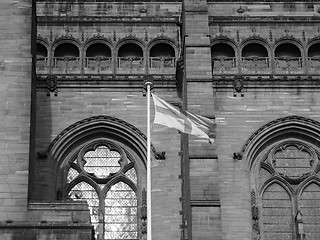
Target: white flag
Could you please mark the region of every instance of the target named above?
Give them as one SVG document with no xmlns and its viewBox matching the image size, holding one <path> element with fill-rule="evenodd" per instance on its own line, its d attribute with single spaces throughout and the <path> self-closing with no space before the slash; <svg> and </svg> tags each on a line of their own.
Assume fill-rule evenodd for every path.
<svg viewBox="0 0 320 240">
<path fill-rule="evenodd" d="M 204 138 L 209 140 L 210 142 L 214 142 L 214 133 L 215 123 L 209 119 L 205 117 L 188 112 L 184 113 L 174 107 L 154 94 L 152 95 L 154 101 L 155 109 L 155 115 L 154 124 L 158 124 L 172 128 L 174 128 L 184 133 L 194 135 L 200 138 Z"/>
</svg>

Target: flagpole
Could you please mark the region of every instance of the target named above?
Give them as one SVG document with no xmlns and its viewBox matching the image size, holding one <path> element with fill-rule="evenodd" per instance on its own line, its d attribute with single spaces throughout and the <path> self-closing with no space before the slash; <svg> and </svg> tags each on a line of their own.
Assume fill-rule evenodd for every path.
<svg viewBox="0 0 320 240">
<path fill-rule="evenodd" d="M 147 88 L 147 240 L 152 240 L 152 233 L 151 216 L 152 218 L 151 209 L 151 142 L 150 123 L 150 90 L 153 82 L 147 81 L 145 84 Z"/>
</svg>

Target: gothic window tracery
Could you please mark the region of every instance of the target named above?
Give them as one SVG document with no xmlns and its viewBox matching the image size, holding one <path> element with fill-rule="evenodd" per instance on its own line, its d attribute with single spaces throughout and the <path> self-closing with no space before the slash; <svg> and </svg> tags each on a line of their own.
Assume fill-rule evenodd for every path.
<svg viewBox="0 0 320 240">
<path fill-rule="evenodd" d="M 318 209 L 320 208 L 320 192 L 319 163 L 318 154 L 315 149 L 303 142 L 297 141 L 289 141 L 276 145 L 265 155 L 264 160 L 260 163 L 259 178 L 259 183 L 257 189 L 260 193 L 258 202 L 260 214 L 260 219 L 254 218 L 253 239 L 272 240 L 280 239 L 297 240 L 303 239 L 316 240 L 320 238 L 320 231 L 318 225 L 320 221 L 320 213 Z M 259 220 L 259 226 L 256 225 Z"/>
<path fill-rule="evenodd" d="M 135 166 L 135 159 L 128 155 L 124 149 L 119 145 L 108 140 L 99 140 L 84 145 L 74 156 L 68 163 L 68 169 L 66 175 L 66 198 L 75 201 L 86 201 L 89 207 L 91 218 L 91 222 L 95 229 L 96 234 L 102 239 L 137 239 L 138 233 L 138 199 L 137 195 L 138 175 Z"/>
</svg>

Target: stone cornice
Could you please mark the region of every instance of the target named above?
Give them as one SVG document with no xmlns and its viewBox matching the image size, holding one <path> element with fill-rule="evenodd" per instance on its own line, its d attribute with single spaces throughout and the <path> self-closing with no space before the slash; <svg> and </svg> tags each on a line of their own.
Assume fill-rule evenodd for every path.
<svg viewBox="0 0 320 240">
<path fill-rule="evenodd" d="M 320 75 L 314 75 L 310 76 L 306 75 L 214 75 L 213 78 L 213 87 L 218 91 L 229 91 L 233 89 L 235 81 L 241 79 L 241 85 L 242 83 L 241 91 L 243 92 L 253 90 L 271 90 L 278 91 L 284 88 L 287 90 L 291 90 L 295 91 L 299 88 L 299 91 L 305 90 L 312 91 L 320 91 Z"/>
<path fill-rule="evenodd" d="M 181 2 L 181 0 L 145 0 L 141 1 L 137 0 L 123 0 L 119 1 L 111 0 L 70 0 L 36 0 L 37 3 L 43 2 L 44 3 L 56 3 L 54 2 L 61 3 L 71 3 L 69 2 L 76 3 L 82 3 L 80 4 L 87 3 L 102 3 L 100 2 L 107 3 L 136 3 L 138 4 L 151 2 L 163 2 L 174 3 Z"/>
<path fill-rule="evenodd" d="M 155 17 L 127 16 L 116 16 L 112 17 L 98 16 L 37 16 L 38 25 L 53 24 L 76 23 L 82 24 L 103 23 L 113 23 L 111 24 L 123 23 L 146 24 L 150 25 L 157 24 L 173 24 L 177 25 L 179 22 L 179 17 Z"/>
<path fill-rule="evenodd" d="M 202 200 L 204 199 L 198 200 L 192 200 L 191 198 L 191 206 L 194 207 L 220 207 L 221 205 L 220 200 L 215 200 L 217 199 L 211 200 Z"/>
<path fill-rule="evenodd" d="M 266 23 L 270 24 L 275 23 L 291 23 L 289 24 L 296 23 L 308 23 L 310 24 L 315 23 L 319 23 L 320 21 L 320 16 L 267 16 L 210 16 L 209 19 L 209 24 L 224 23 L 240 24 L 243 23 L 247 24 L 251 22 L 254 23 L 258 22 L 261 23 Z"/>
<path fill-rule="evenodd" d="M 74 89 L 83 88 L 95 88 L 102 89 L 104 88 L 115 89 L 115 88 L 124 90 L 126 88 L 129 92 L 136 88 L 139 92 L 143 90 L 143 84 L 145 79 L 145 75 L 95 75 L 59 74 L 61 75 L 56 74 L 52 75 L 46 74 L 37 74 L 37 89 L 41 89 L 45 90 L 48 89 L 48 85 L 47 81 L 48 77 L 53 76 L 55 77 L 57 84 L 56 85 L 57 90 L 64 88 Z M 153 78 L 154 88 L 176 88 L 176 80 L 175 75 L 148 75 Z"/>
<path fill-rule="evenodd" d="M 265 3 L 267 2 L 272 3 L 276 2 L 283 3 L 298 3 L 300 4 L 313 2 L 315 3 L 319 3 L 319 0 L 307 0 L 303 1 L 297 0 L 254 0 L 256 1 L 251 1 L 252 3 Z M 249 3 L 250 1 L 238 0 L 207 0 L 208 3 L 222 2 L 229 3 L 233 3 L 237 2 L 242 3 Z"/>
</svg>

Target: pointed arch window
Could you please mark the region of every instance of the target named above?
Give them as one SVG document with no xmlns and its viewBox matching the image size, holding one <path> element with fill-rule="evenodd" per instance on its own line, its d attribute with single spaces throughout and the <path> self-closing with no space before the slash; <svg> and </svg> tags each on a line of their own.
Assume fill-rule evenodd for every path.
<svg viewBox="0 0 320 240">
<path fill-rule="evenodd" d="M 318 226 L 320 219 L 320 180 L 319 176 L 320 169 L 318 157 L 319 153 L 313 148 L 304 142 L 296 140 L 290 140 L 273 146 L 266 154 L 260 164 L 259 175 L 256 190 L 253 190 L 252 199 L 253 239 L 269 240 L 278 239 L 298 240 L 302 239 L 315 240 L 320 239 L 320 230 Z M 254 191 L 260 192 L 256 199 Z M 255 209 L 259 209 L 260 214 L 256 214 Z"/>
<path fill-rule="evenodd" d="M 123 147 L 118 144 L 108 140 L 101 140 L 101 139 L 87 144 L 77 151 L 73 158 L 68 163 L 68 169 L 65 176 L 66 186 L 66 198 L 75 201 L 87 201 L 90 210 L 91 220 L 99 239 L 138 239 L 138 210 L 139 200 L 137 196 L 138 175 L 136 168 L 135 160 Z"/>
</svg>

